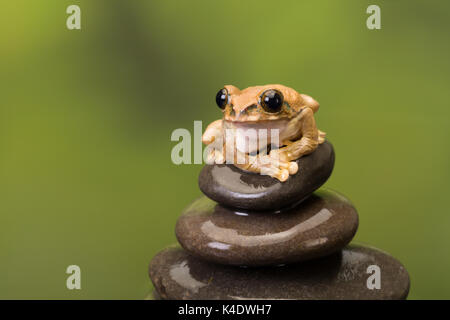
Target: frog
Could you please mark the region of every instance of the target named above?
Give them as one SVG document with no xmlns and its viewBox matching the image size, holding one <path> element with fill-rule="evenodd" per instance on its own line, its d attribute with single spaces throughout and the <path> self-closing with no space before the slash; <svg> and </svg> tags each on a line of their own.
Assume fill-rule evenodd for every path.
<svg viewBox="0 0 450 320">
<path fill-rule="evenodd" d="M 254 86 L 241 90 L 237 87 L 232 85 L 226 85 L 216 93 L 216 103 L 223 114 L 222 118 L 212 122 L 206 128 L 202 136 L 202 142 L 210 147 L 207 151 L 206 162 L 210 164 L 220 164 L 229 163 L 244 171 L 270 176 L 283 182 L 299 171 L 298 164 L 296 160 L 315 151 L 319 145 L 325 141 L 326 133 L 317 128 L 314 114 L 319 110 L 319 103 L 309 95 L 298 92 L 294 89 L 280 84 L 271 84 L 260 86 Z M 253 135 L 245 134 L 250 128 L 254 132 L 266 132 L 265 135 Z"/>
</svg>

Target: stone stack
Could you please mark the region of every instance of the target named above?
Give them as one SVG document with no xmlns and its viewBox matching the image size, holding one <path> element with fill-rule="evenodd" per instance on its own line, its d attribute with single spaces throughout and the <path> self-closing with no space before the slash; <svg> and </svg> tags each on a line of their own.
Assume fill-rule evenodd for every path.
<svg viewBox="0 0 450 320">
<path fill-rule="evenodd" d="M 358 213 L 349 200 L 336 192 L 323 189 L 316 191 L 330 177 L 334 164 L 334 152 L 331 143 L 325 142 L 312 153 L 297 160 L 299 171 L 284 183 L 268 176 L 245 172 L 231 165 L 206 165 L 199 175 L 199 187 L 205 195 L 188 206 L 177 221 L 175 233 L 181 246 L 175 245 L 160 252 L 151 261 L 149 271 L 157 296 L 161 299 L 406 299 L 409 289 L 409 276 L 402 264 L 387 254 L 371 247 L 348 245 L 358 228 Z"/>
</svg>

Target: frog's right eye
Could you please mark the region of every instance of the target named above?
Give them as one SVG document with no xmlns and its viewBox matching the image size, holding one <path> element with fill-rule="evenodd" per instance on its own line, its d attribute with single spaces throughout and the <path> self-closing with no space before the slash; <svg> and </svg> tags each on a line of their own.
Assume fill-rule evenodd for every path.
<svg viewBox="0 0 450 320">
<path fill-rule="evenodd" d="M 220 90 L 219 90 L 216 96 L 216 102 L 219 108 L 224 109 L 226 106 L 228 102 L 228 91 L 224 88 Z"/>
</svg>

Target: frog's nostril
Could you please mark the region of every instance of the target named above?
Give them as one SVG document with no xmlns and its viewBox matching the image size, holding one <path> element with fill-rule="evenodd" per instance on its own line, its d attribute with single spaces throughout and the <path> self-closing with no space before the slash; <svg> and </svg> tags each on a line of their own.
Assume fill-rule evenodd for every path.
<svg viewBox="0 0 450 320">
<path fill-rule="evenodd" d="M 239 113 L 241 114 L 247 114 L 251 111 L 257 108 L 257 105 L 255 104 L 253 104 L 248 106 Z"/>
</svg>

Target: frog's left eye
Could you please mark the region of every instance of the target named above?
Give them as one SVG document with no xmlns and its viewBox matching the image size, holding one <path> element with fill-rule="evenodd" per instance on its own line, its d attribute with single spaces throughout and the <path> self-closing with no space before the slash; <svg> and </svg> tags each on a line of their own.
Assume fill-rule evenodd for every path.
<svg viewBox="0 0 450 320">
<path fill-rule="evenodd" d="M 284 100 L 282 93 L 276 90 L 270 89 L 271 90 L 267 90 L 261 95 L 260 102 L 261 105 L 266 112 L 272 113 L 276 113 L 280 111 L 283 104 L 283 100 Z"/>
<path fill-rule="evenodd" d="M 219 108 L 224 109 L 226 106 L 228 102 L 228 91 L 224 88 L 220 90 L 219 91 L 216 96 L 216 102 L 219 107 Z"/>
</svg>

